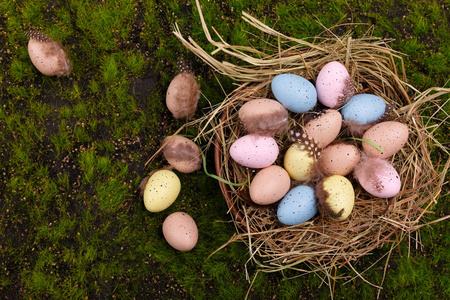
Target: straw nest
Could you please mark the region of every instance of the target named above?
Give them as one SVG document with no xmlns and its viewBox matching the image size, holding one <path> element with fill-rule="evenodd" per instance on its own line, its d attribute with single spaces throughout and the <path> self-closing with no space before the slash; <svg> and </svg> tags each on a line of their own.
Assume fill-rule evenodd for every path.
<svg viewBox="0 0 450 300">
<path fill-rule="evenodd" d="M 219 73 L 229 77 L 239 83 L 238 87 L 202 118 L 186 125 L 199 125 L 199 138 L 212 138 L 215 150 L 215 163 L 218 176 L 230 182 L 241 183 L 251 179 L 255 172 L 235 163 L 229 156 L 229 147 L 236 139 L 245 134 L 237 116 L 238 109 L 247 101 L 262 97 L 274 99 L 270 89 L 270 83 L 273 77 L 282 73 L 292 73 L 300 75 L 314 82 L 321 67 L 329 61 L 338 61 L 344 64 L 354 80 L 357 92 L 370 92 L 394 103 L 394 113 L 408 125 L 410 134 L 408 142 L 390 161 L 396 168 L 401 177 L 402 185 L 400 193 L 392 199 L 379 199 L 368 194 L 355 183 L 355 207 L 350 217 L 342 222 L 332 222 L 318 215 L 309 222 L 294 226 L 286 226 L 277 221 L 275 206 L 256 206 L 248 199 L 248 184 L 234 186 L 220 181 L 220 186 L 238 231 L 229 241 L 242 241 L 247 244 L 250 257 L 259 267 L 259 271 L 270 272 L 292 269 L 305 273 L 313 272 L 331 275 L 339 267 L 346 266 L 362 277 L 353 265 L 359 258 L 388 243 L 392 245 L 387 252 L 388 257 L 394 247 L 407 236 L 417 240 L 418 235 L 410 236 L 419 228 L 448 218 L 448 216 L 426 223 L 424 216 L 430 214 L 440 195 L 450 163 L 448 149 L 435 139 L 433 132 L 447 121 L 448 114 L 442 110 L 443 98 L 448 99 L 449 89 L 433 88 L 421 93 L 406 83 L 401 54 L 390 48 L 387 41 L 367 34 L 359 38 L 352 38 L 351 31 L 339 37 L 325 29 L 323 36 L 305 40 L 285 36 L 245 13 L 243 19 L 263 34 L 266 45 L 264 51 L 241 45 L 228 45 L 214 29 L 219 41 L 213 40 L 199 8 L 200 16 L 206 38 L 217 49 L 209 54 L 191 38 L 185 39 L 177 26 L 174 33 L 184 45 Z M 213 56 L 220 51 L 239 61 L 239 65 L 216 60 Z M 287 134 L 277 136 L 281 154 L 287 145 Z M 439 161 L 430 159 L 432 151 L 441 154 Z M 299 117 L 291 114 L 291 118 Z"/>
</svg>

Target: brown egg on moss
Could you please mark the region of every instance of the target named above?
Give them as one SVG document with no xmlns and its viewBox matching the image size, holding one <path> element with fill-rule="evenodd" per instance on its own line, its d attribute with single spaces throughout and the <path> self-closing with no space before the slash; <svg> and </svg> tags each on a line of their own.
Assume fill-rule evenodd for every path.
<svg viewBox="0 0 450 300">
<path fill-rule="evenodd" d="M 176 119 L 186 118 L 187 119 L 192 119 L 196 111 L 199 98 L 200 98 L 200 87 L 189 65 L 182 59 L 178 64 L 179 72 L 172 80 L 167 90 L 166 97 L 166 104 L 169 110 Z"/>
<path fill-rule="evenodd" d="M 72 65 L 68 57 L 68 55 L 65 49 L 60 42 L 55 41 L 43 33 L 38 31 L 29 31 L 25 34 L 30 38 L 28 45 L 28 52 L 33 65 L 43 74 L 49 76 L 60 76 L 69 75 L 72 69 Z"/>
<path fill-rule="evenodd" d="M 180 172 L 185 173 L 191 173 L 197 170 L 201 167 L 202 160 L 200 147 L 196 143 L 191 140 L 187 138 L 182 136 L 174 135 L 175 136 L 170 136 L 164 139 L 163 144 L 163 154 L 166 159 L 170 165 Z"/>
</svg>

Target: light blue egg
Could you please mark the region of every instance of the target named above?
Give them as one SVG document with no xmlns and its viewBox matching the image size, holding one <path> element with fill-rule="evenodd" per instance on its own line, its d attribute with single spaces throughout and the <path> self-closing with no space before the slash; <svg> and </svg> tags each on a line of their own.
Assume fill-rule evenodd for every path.
<svg viewBox="0 0 450 300">
<path fill-rule="evenodd" d="M 309 220 L 315 216 L 318 211 L 316 203 L 314 188 L 305 185 L 301 185 L 291 189 L 284 197 L 280 202 L 277 210 L 277 214 L 278 220 L 282 223 L 286 225 L 295 225 L 300 224 Z"/>
<path fill-rule="evenodd" d="M 352 97 L 342 108 L 341 113 L 344 121 L 353 121 L 361 125 L 365 125 L 369 123 L 377 121 L 381 117 L 383 116 L 386 110 L 386 105 L 385 101 L 381 98 L 375 95 L 371 94 L 359 94 Z"/>
<path fill-rule="evenodd" d="M 308 80 L 301 76 L 293 74 L 281 74 L 274 77 L 271 83 L 272 91 L 276 99 L 290 111 L 296 113 L 302 113 L 310 110 L 317 104 L 317 93 L 314 85 Z"/>
</svg>

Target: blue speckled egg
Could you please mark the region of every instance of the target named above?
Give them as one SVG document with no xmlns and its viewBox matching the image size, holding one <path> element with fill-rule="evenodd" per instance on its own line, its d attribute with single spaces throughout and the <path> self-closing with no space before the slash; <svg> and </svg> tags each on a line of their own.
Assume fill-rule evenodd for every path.
<svg viewBox="0 0 450 300">
<path fill-rule="evenodd" d="M 303 223 L 311 219 L 319 211 L 316 204 L 315 193 L 313 188 L 305 185 L 301 185 L 291 189 L 284 197 L 280 202 L 277 210 L 277 214 L 278 220 L 282 223 L 286 225 L 295 225 Z"/>
<path fill-rule="evenodd" d="M 352 97 L 342 108 L 341 113 L 344 121 L 353 121 L 361 125 L 365 125 L 376 121 L 383 116 L 386 110 L 386 105 L 385 101 L 381 98 L 375 95 L 371 94 L 359 94 Z"/>
<path fill-rule="evenodd" d="M 308 80 L 301 76 L 293 74 L 281 74 L 276 76 L 275 76 L 271 83 L 272 91 L 276 99 L 290 111 L 296 113 L 302 113 L 310 110 L 317 104 L 317 93 L 314 85 Z"/>
</svg>

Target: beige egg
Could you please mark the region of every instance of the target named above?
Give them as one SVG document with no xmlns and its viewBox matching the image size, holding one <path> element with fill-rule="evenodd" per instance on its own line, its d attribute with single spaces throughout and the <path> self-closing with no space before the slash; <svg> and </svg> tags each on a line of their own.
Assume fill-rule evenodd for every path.
<svg viewBox="0 0 450 300">
<path fill-rule="evenodd" d="M 290 188 L 290 183 L 291 181 L 289 175 L 285 169 L 277 165 L 273 165 L 260 170 L 257 174 L 256 174 L 251 182 L 249 189 L 250 196 L 251 200 L 257 204 L 264 205 L 268 205 L 274 203 L 283 198 Z"/>
<path fill-rule="evenodd" d="M 200 97 L 200 89 L 195 77 L 193 73 L 184 71 L 180 73 L 174 77 L 169 86 L 167 90 L 166 97 L 166 104 L 169 110 L 173 115 L 175 119 L 185 118 L 189 119 L 193 118 L 197 108 L 198 101 Z"/>
<path fill-rule="evenodd" d="M 273 136 L 281 133 L 288 129 L 288 110 L 280 102 L 270 99 L 262 98 L 260 99 L 256 99 L 246 102 L 239 110 L 239 118 L 243 124 L 248 133 L 252 133 L 262 135 Z"/>
<path fill-rule="evenodd" d="M 162 229 L 164 237 L 169 244 L 175 249 L 181 251 L 188 251 L 193 249 L 197 243 L 198 239 L 198 229 L 196 224 L 193 218 L 186 213 L 182 212 L 176 212 L 171 214 L 167 217 L 163 223 L 163 227 Z"/>
<path fill-rule="evenodd" d="M 202 160 L 200 147 L 194 142 L 186 137 L 176 135 L 174 136 L 170 136 L 164 139 L 163 144 L 163 154 L 166 159 L 174 168 L 180 172 L 185 173 L 191 173 L 197 170 L 201 167 Z"/>
<path fill-rule="evenodd" d="M 304 181 L 308 180 L 309 176 L 313 169 L 313 165 L 315 161 L 314 157 L 311 153 L 305 146 L 298 143 L 293 143 L 287 150 L 284 157 L 284 167 L 287 172 L 291 178 L 297 181 Z"/>
<path fill-rule="evenodd" d="M 319 147 L 323 148 L 330 144 L 331 142 L 335 140 L 339 133 L 342 125 L 342 117 L 338 110 L 331 109 L 327 109 L 321 114 L 317 117 L 307 122 L 304 127 L 304 131 L 307 135 L 309 137 L 313 138 Z"/>
<path fill-rule="evenodd" d="M 326 148 L 322 150 L 322 153 L 318 160 L 318 166 L 321 172 L 327 175 L 340 175 L 344 176 L 350 174 L 353 170 L 360 160 L 360 151 L 355 145 L 342 142 L 338 142 L 327 146 Z"/>
<path fill-rule="evenodd" d="M 43 74 L 49 76 L 58 76 L 69 75 L 72 69 L 72 65 L 69 59 L 66 51 L 60 42 L 56 42 L 45 34 L 37 31 L 30 31 L 25 34 L 30 38 L 28 45 L 28 52 L 33 65 Z"/>
<path fill-rule="evenodd" d="M 383 158 L 387 158 L 393 155 L 401 149 L 406 143 L 408 139 L 409 132 L 408 127 L 404 124 L 399 122 L 393 121 L 385 121 L 387 122 L 382 122 L 375 125 L 366 130 L 362 137 L 363 140 L 368 140 L 384 149 L 382 151 L 378 149 L 369 143 L 363 141 L 362 145 L 364 152 L 368 155 L 372 157 Z"/>
<path fill-rule="evenodd" d="M 319 200 L 319 207 L 322 213 L 337 221 L 342 221 L 348 218 L 353 209 L 355 196 L 354 189 L 351 182 L 346 177 L 339 175 L 332 175 L 325 178 L 320 181 L 316 188 L 316 195 Z"/>
</svg>

